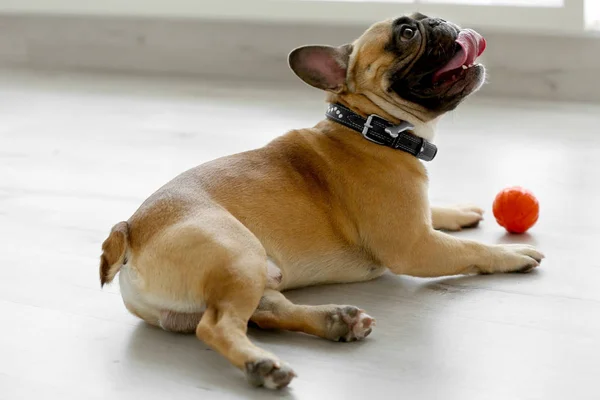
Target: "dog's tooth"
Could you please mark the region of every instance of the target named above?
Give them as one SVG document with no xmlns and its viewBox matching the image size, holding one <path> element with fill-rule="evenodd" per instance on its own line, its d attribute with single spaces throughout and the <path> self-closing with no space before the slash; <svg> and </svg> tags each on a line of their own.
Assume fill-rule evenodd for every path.
<svg viewBox="0 0 600 400">
<path fill-rule="evenodd" d="M 465 70 L 468 68 L 466 65 L 462 65 L 462 69 Z"/>
</svg>

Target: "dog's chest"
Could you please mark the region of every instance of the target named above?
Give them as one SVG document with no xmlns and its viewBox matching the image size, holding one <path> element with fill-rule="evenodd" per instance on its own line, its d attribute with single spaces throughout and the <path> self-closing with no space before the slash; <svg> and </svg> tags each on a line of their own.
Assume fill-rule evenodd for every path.
<svg viewBox="0 0 600 400">
<path fill-rule="evenodd" d="M 278 235 L 258 235 L 274 265 L 282 271 L 282 278 L 278 289 L 288 289 L 327 283 L 344 283 L 366 281 L 381 276 L 389 266 L 401 264 L 412 241 L 428 225 L 429 215 L 425 179 L 414 179 L 412 174 L 380 171 L 380 175 L 375 174 L 367 180 L 359 174 L 355 179 L 344 182 L 344 192 L 335 201 L 331 201 L 328 209 L 308 206 L 304 209 L 293 209 L 285 228 L 278 227 Z"/>
</svg>

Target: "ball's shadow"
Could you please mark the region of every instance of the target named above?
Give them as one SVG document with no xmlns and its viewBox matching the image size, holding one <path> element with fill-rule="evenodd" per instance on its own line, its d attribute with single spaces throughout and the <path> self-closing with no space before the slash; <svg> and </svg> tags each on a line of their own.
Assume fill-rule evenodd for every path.
<svg viewBox="0 0 600 400">
<path fill-rule="evenodd" d="M 506 232 L 501 236 L 497 239 L 497 243 L 502 244 L 522 244 L 537 245 L 538 243 L 534 236 L 528 233 L 517 234 L 513 234 Z"/>
</svg>

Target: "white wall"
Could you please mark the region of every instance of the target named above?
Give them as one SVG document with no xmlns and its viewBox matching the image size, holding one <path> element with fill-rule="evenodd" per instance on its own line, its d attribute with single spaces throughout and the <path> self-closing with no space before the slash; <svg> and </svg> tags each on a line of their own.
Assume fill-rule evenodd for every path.
<svg viewBox="0 0 600 400">
<path fill-rule="evenodd" d="M 498 31 L 548 33 L 554 34 L 558 32 L 577 34 L 582 33 L 584 25 L 583 10 L 583 0 L 564 0 L 565 8 L 555 7 L 544 7 L 476 6 L 465 4 L 451 4 L 447 1 L 440 4 L 426 3 L 422 0 L 416 4 L 411 0 L 380 1 L 376 2 L 347 0 L 343 2 L 339 1 L 267 0 L 0 0 L 0 13 L 31 13 L 97 15 L 142 17 L 197 18 L 285 22 L 341 24 L 356 23 L 365 24 L 418 10 L 426 14 L 443 16 L 444 18 L 463 25 L 480 27 Z M 600 0 L 590 0 L 599 4 Z"/>
</svg>

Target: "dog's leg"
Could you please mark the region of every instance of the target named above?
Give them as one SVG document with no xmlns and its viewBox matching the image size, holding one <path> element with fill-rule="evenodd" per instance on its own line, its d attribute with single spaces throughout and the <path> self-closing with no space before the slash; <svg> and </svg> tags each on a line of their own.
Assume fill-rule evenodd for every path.
<svg viewBox="0 0 600 400">
<path fill-rule="evenodd" d="M 278 389 L 287 386 L 296 375 L 290 367 L 280 361 L 276 356 L 252 344 L 246 334 L 248 321 L 256 308 L 263 293 L 266 281 L 266 259 L 242 256 L 240 260 L 230 262 L 209 273 L 207 277 L 208 286 L 204 290 L 207 307 L 196 329 L 197 337 L 226 357 L 233 364 L 244 371 L 249 382 L 256 386 L 264 386 L 271 389 Z"/>
<path fill-rule="evenodd" d="M 352 306 L 325 305 L 319 306 L 294 305 L 278 291 L 268 289 L 261 299 L 258 307 L 250 319 L 260 327 L 266 329 L 279 329 L 303 332 L 331 340 L 347 342 L 361 340 L 370 334 L 375 323 L 374 319 L 356 307 Z"/>
<path fill-rule="evenodd" d="M 416 240 L 406 258 L 389 268 L 395 273 L 423 277 L 433 277 L 477 273 L 514 272 L 528 272 L 538 266 L 544 255 L 532 246 L 521 244 L 497 245 L 487 245 L 468 240 L 462 240 L 441 232 L 429 229 L 420 239 Z"/>
<path fill-rule="evenodd" d="M 454 207 L 431 207 L 432 224 L 435 230 L 458 231 L 464 228 L 476 227 L 483 218 L 483 210 L 480 208 L 472 206 L 458 206 Z"/>
</svg>

